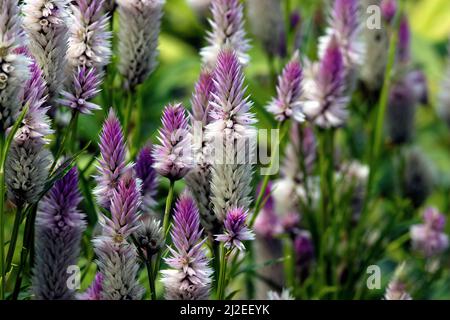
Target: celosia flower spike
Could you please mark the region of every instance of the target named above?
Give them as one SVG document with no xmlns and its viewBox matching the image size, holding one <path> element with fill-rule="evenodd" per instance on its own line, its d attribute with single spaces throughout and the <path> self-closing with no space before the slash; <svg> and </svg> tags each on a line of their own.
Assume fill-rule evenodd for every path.
<svg viewBox="0 0 450 320">
<path fill-rule="evenodd" d="M 248 212 L 241 208 L 235 208 L 228 211 L 226 218 L 224 222 L 224 234 L 216 235 L 215 237 L 216 241 L 223 242 L 225 247 L 230 250 L 236 248 L 241 251 L 245 251 L 244 241 L 253 240 L 254 236 L 253 232 L 246 227 L 246 221 Z"/>
<path fill-rule="evenodd" d="M 139 178 L 142 182 L 142 186 L 141 190 L 142 196 L 142 204 L 141 209 L 144 213 L 148 213 L 155 206 L 156 202 L 155 198 L 157 193 L 158 184 L 158 180 L 157 173 L 153 167 L 154 161 L 152 155 L 152 150 L 151 146 L 146 146 L 142 148 L 136 160 L 135 170 L 137 178 Z"/>
</svg>

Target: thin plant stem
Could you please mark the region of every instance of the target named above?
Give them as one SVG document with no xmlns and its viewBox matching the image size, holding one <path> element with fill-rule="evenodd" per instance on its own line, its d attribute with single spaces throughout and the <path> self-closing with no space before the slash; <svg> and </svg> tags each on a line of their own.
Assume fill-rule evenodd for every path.
<svg viewBox="0 0 450 320">
<path fill-rule="evenodd" d="M 143 114 L 142 95 L 142 91 L 140 86 L 138 86 L 136 92 L 136 110 L 135 125 L 133 139 L 133 148 L 139 148 L 141 139 L 142 118 Z M 136 153 L 134 151 L 130 153 L 132 154 Z"/>
<path fill-rule="evenodd" d="M 62 155 L 65 150 L 65 146 L 69 138 L 73 133 L 73 128 L 76 124 L 77 120 L 77 112 L 73 110 L 71 119 L 62 139 L 55 157 L 49 172 L 52 173 L 54 170 L 57 164 L 59 159 Z"/>
<path fill-rule="evenodd" d="M 218 286 L 217 299 L 220 300 L 224 300 L 226 286 L 225 283 L 227 264 L 227 258 L 226 260 L 227 253 L 225 248 L 223 244 L 222 243 L 220 250 L 220 268 Z"/>
<path fill-rule="evenodd" d="M 3 132 L 0 136 L 0 253 L 1 275 L 0 298 L 3 301 L 6 288 L 6 275 L 4 251 L 4 227 L 5 223 L 4 208 L 5 180 L 4 173 L 4 156 L 6 153 L 4 149 L 5 147 L 5 138 Z"/>
<path fill-rule="evenodd" d="M 155 280 L 152 263 L 152 255 L 149 249 L 147 248 L 146 253 L 147 251 L 147 256 L 145 262 L 148 275 L 149 282 L 150 294 L 151 300 L 156 300 L 156 295 Z"/>
<path fill-rule="evenodd" d="M 126 107 L 125 111 L 124 120 L 124 133 L 126 137 L 128 136 L 130 128 L 131 117 L 132 113 L 133 96 L 133 92 L 132 90 L 128 90 L 127 93 Z"/>
<path fill-rule="evenodd" d="M 13 228 L 9 245 L 6 261 L 6 272 L 9 272 L 10 270 L 16 247 L 17 240 L 20 226 L 22 217 L 22 207 L 20 204 L 17 208 L 14 220 Z"/>
</svg>

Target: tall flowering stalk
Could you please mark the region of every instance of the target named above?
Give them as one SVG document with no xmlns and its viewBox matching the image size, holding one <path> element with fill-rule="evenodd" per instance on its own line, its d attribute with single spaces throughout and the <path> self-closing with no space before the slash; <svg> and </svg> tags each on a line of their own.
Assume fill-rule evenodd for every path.
<svg viewBox="0 0 450 320">
<path fill-rule="evenodd" d="M 210 113 L 211 106 L 210 101 L 213 101 L 214 87 L 213 76 L 211 72 L 203 71 L 195 87 L 195 91 L 191 100 L 192 110 L 192 114 L 191 118 L 193 133 L 193 143 L 195 166 L 186 176 L 186 183 L 196 201 L 200 212 L 201 222 L 206 231 L 211 231 L 217 227 L 218 222 L 211 205 L 210 198 L 211 193 L 210 184 L 211 173 L 210 152 L 210 142 L 206 137 L 206 127 L 212 120 Z"/>
<path fill-rule="evenodd" d="M 208 45 L 201 50 L 202 61 L 205 66 L 211 68 L 216 65 L 220 51 L 227 47 L 234 50 L 241 64 L 246 65 L 250 59 L 248 53 L 250 47 L 249 42 L 246 38 L 246 33 L 244 27 L 243 7 L 239 0 L 212 0 L 211 5 L 212 19 L 209 21 L 211 26 L 212 30 L 207 33 L 207 39 Z"/>
<path fill-rule="evenodd" d="M 95 238 L 93 242 L 95 252 L 98 258 L 97 262 L 99 269 L 103 276 L 102 289 L 102 299 L 107 300 L 137 300 L 141 298 L 143 293 L 143 289 L 140 285 L 137 278 L 139 269 L 136 249 L 126 239 L 139 228 L 139 209 L 141 205 L 140 185 L 137 180 L 133 177 L 131 170 L 122 176 L 117 186 L 113 191 L 110 207 L 111 217 L 102 216 L 101 223 L 103 230 L 102 236 Z"/>
<path fill-rule="evenodd" d="M 125 87 L 130 90 L 144 82 L 157 65 L 156 58 L 158 54 L 157 48 L 160 29 L 161 19 L 163 14 L 162 10 L 166 0 L 117 0 L 120 27 L 118 36 L 119 40 L 119 55 L 120 59 L 118 68 L 125 80 Z"/>
<path fill-rule="evenodd" d="M 299 58 L 298 50 L 292 58 L 290 62 L 286 65 L 278 79 L 277 92 L 277 97 L 273 99 L 267 107 L 267 110 L 272 113 L 277 121 L 284 121 L 292 117 L 295 110 L 297 112 L 296 117 L 299 121 L 303 117 L 300 99 L 302 95 L 302 83 L 303 73 Z"/>
<path fill-rule="evenodd" d="M 185 193 L 177 202 L 174 215 L 173 227 L 171 233 L 174 248 L 170 248 L 170 257 L 165 260 L 170 269 L 162 271 L 163 276 L 162 281 L 165 288 L 165 298 L 169 300 L 206 300 L 209 296 L 212 279 L 211 280 L 212 271 L 210 267 L 205 248 L 203 247 L 205 240 L 202 240 L 202 231 L 200 228 L 200 218 L 198 209 L 193 199 Z"/>
<path fill-rule="evenodd" d="M 252 104 L 245 95 L 244 78 L 241 65 L 235 52 L 230 50 L 224 50 L 219 54 L 216 68 L 214 74 L 214 81 L 215 91 L 210 113 L 212 120 L 206 130 L 207 139 L 211 139 L 215 154 L 212 159 L 211 180 L 211 200 L 215 214 L 221 223 L 225 218 L 228 210 L 237 207 L 249 208 L 251 201 L 250 195 L 251 191 L 252 169 L 251 158 L 255 149 L 256 133 L 253 125 L 256 121 L 250 110 Z"/>
<path fill-rule="evenodd" d="M 77 171 L 75 167 L 67 173 L 65 177 L 58 181 L 45 197 L 40 201 L 36 218 L 35 245 L 36 255 L 32 281 L 32 290 L 36 299 L 48 300 L 63 299 L 61 300 L 73 299 L 75 296 L 75 288 L 71 288 L 68 284 L 68 279 L 70 275 L 70 267 L 76 266 L 80 250 L 80 244 L 82 233 L 85 228 L 84 214 L 80 212 L 77 208 L 81 200 L 81 196 L 77 186 L 78 182 Z"/>
<path fill-rule="evenodd" d="M 48 100 L 51 106 L 54 107 L 59 94 L 66 77 L 64 70 L 67 62 L 66 58 L 68 35 L 68 0 L 27 0 L 23 8 L 24 19 L 23 26 L 28 36 L 30 42 L 29 47 L 31 52 L 37 61 L 43 72 L 44 78 L 46 80 Z"/>
<path fill-rule="evenodd" d="M 226 278 L 228 258 L 235 248 L 243 253 L 245 250 L 244 242 L 255 239 L 253 232 L 248 229 L 246 223 L 248 212 L 241 208 L 233 208 L 228 211 L 224 223 L 224 233 L 215 236 L 216 241 L 221 242 L 222 244 L 220 255 L 220 268 L 218 284 L 218 299 L 221 300 L 225 298 L 226 284 Z"/>
<path fill-rule="evenodd" d="M 123 174 L 127 169 L 125 162 L 126 149 L 125 142 L 120 122 L 111 108 L 108 117 L 103 126 L 100 138 L 99 146 L 101 155 L 99 161 L 99 165 L 97 166 L 98 174 L 95 178 L 97 182 L 97 186 L 94 191 L 98 203 L 103 207 L 107 209 L 109 208 L 113 193 Z"/>
</svg>

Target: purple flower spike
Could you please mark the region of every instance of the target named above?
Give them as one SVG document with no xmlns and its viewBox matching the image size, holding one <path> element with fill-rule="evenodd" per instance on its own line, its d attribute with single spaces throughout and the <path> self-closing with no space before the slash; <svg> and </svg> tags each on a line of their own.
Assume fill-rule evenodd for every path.
<svg viewBox="0 0 450 320">
<path fill-rule="evenodd" d="M 254 235 L 252 231 L 247 228 L 246 221 L 248 212 L 241 208 L 235 208 L 228 211 L 226 218 L 224 222 L 224 234 L 216 235 L 215 237 L 216 241 L 224 242 L 225 248 L 230 249 L 236 248 L 241 251 L 245 251 L 245 248 L 243 242 L 249 240 L 254 240 Z"/>
<path fill-rule="evenodd" d="M 103 233 L 112 237 L 118 237 L 116 240 L 120 242 L 138 229 L 139 227 L 138 223 L 139 219 L 139 210 L 141 203 L 140 185 L 136 181 L 131 175 L 132 171 L 130 170 L 124 175 L 123 175 L 116 188 L 113 192 L 110 208 L 111 214 L 111 219 L 104 217 L 105 221 L 103 224 L 104 229 Z"/>
<path fill-rule="evenodd" d="M 94 191 L 98 202 L 104 208 L 109 209 L 110 204 L 113 192 L 126 168 L 125 163 L 125 155 L 126 151 L 125 146 L 125 141 L 120 123 L 112 109 L 111 109 L 108 117 L 103 126 L 99 144 L 101 156 L 97 168 L 99 174 L 96 176 L 97 186 Z"/>
<path fill-rule="evenodd" d="M 81 196 L 77 186 L 78 182 L 77 171 L 75 167 L 67 173 L 65 177 L 55 183 L 53 187 L 39 203 L 36 219 L 36 229 L 35 242 L 36 258 L 33 273 L 32 286 L 35 297 L 42 300 L 50 300 L 61 299 L 65 300 L 74 298 L 74 290 L 69 288 L 67 282 L 70 275 L 68 268 L 77 264 L 80 248 L 80 242 L 82 233 L 85 228 L 84 214 L 78 211 L 77 207 L 81 200 Z"/>
<path fill-rule="evenodd" d="M 318 65 L 312 65 L 311 72 L 305 81 L 304 91 L 305 95 L 304 111 L 308 118 L 321 128 L 334 128 L 342 126 L 348 117 L 347 106 L 349 98 L 346 94 L 346 72 L 344 64 L 344 60 L 336 37 L 332 37 L 322 59 Z"/>
<path fill-rule="evenodd" d="M 137 158 L 135 168 L 136 175 L 142 182 L 142 186 L 141 190 L 142 196 L 142 210 L 147 213 L 155 206 L 156 202 L 155 198 L 157 193 L 158 183 L 158 179 L 157 174 L 153 166 L 154 161 L 152 155 L 152 150 L 151 146 L 147 146 L 142 148 Z"/>
<path fill-rule="evenodd" d="M 283 121 L 292 117 L 294 111 L 296 111 L 296 119 L 299 120 L 305 119 L 301 109 L 301 104 L 300 100 L 302 93 L 302 68 L 299 59 L 298 50 L 289 63 L 285 67 L 278 79 L 277 92 L 277 97 L 273 99 L 267 108 L 268 111 L 274 114 L 277 121 Z"/>
<path fill-rule="evenodd" d="M 203 71 L 200 75 L 199 79 L 195 87 L 195 91 L 192 98 L 191 102 L 192 106 L 192 116 L 193 120 L 198 121 L 202 121 L 203 125 L 207 125 L 211 119 L 209 114 L 210 108 L 210 102 L 213 98 L 214 87 L 213 76 L 211 72 L 207 71 Z"/>
<path fill-rule="evenodd" d="M 83 66 L 78 68 L 78 72 L 74 73 L 72 91 L 63 91 L 62 94 L 64 98 L 59 100 L 61 104 L 75 110 L 83 114 L 92 114 L 93 111 L 102 109 L 99 105 L 98 105 L 88 101 L 95 97 L 100 91 L 100 86 L 101 82 L 98 74 L 95 68 Z"/>
<path fill-rule="evenodd" d="M 409 22 L 406 16 L 403 16 L 401 21 L 400 24 L 398 34 L 398 50 L 397 55 L 399 62 L 404 63 L 408 63 L 410 60 L 410 43 L 411 39 L 410 31 Z"/>
<path fill-rule="evenodd" d="M 164 109 L 162 119 L 162 127 L 159 132 L 159 140 L 161 144 L 154 147 L 153 154 L 154 162 L 153 166 L 160 175 L 174 181 L 181 179 L 188 173 L 192 166 L 191 149 L 191 135 L 184 107 L 179 103 L 174 105 L 169 105 Z"/>
<path fill-rule="evenodd" d="M 207 36 L 208 46 L 202 49 L 201 52 L 202 60 L 204 65 L 211 68 L 214 67 L 218 59 L 219 52 L 226 47 L 233 49 L 239 58 L 241 64 L 246 65 L 249 61 L 248 50 L 251 48 L 247 39 L 244 27 L 243 7 L 238 0 L 212 0 L 211 9 L 213 18 L 210 22 L 212 29 Z"/>
<path fill-rule="evenodd" d="M 359 39 L 361 31 L 361 25 L 359 17 L 359 0 L 335 0 L 334 5 L 329 20 L 329 27 L 327 30 L 326 35 L 319 40 L 319 56 L 323 57 L 329 46 L 329 42 L 335 37 L 342 54 L 346 68 L 351 69 L 362 64 L 365 56 L 365 51 L 363 43 Z"/>
<path fill-rule="evenodd" d="M 428 258 L 435 256 L 445 251 L 449 246 L 449 241 L 448 236 L 444 233 L 445 221 L 445 216 L 439 212 L 436 208 L 431 207 L 426 209 L 423 215 L 424 224 L 413 225 L 410 230 L 411 239 L 413 248 Z"/>
<path fill-rule="evenodd" d="M 102 300 L 103 279 L 103 277 L 102 273 L 97 272 L 93 281 L 90 287 L 83 293 L 79 295 L 78 295 L 77 299 L 80 300 Z"/>
<path fill-rule="evenodd" d="M 177 202 L 174 215 L 173 227 L 171 233 L 174 249 L 170 248 L 171 256 L 165 260 L 170 269 L 162 271 L 163 276 L 162 281 L 166 291 L 165 298 L 169 300 L 204 300 L 208 298 L 210 290 L 212 271 L 208 264 L 209 262 L 203 245 L 205 240 L 201 240 L 202 234 L 200 227 L 200 219 L 199 212 L 193 199 L 185 193 Z"/>
<path fill-rule="evenodd" d="M 381 5 L 380 4 L 382 14 L 385 20 L 389 23 L 390 23 L 395 16 L 397 12 L 398 7 L 397 2 L 397 0 L 382 0 Z"/>
</svg>

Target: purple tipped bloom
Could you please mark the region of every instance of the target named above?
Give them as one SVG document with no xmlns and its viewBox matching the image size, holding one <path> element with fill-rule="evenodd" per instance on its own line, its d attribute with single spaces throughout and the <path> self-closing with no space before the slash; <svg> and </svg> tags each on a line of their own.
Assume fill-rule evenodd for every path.
<svg viewBox="0 0 450 320">
<path fill-rule="evenodd" d="M 155 206 L 156 202 L 155 198 L 157 193 L 158 185 L 158 179 L 157 174 L 153 166 L 154 161 L 152 155 L 152 150 L 151 146 L 146 146 L 141 149 L 136 161 L 135 170 L 137 178 L 141 179 L 142 183 L 141 189 L 142 197 L 142 204 L 141 208 L 143 212 L 148 213 Z"/>
<path fill-rule="evenodd" d="M 185 112 L 185 108 L 179 103 L 174 105 L 169 105 L 164 109 L 162 119 L 162 127 L 159 131 L 159 140 L 161 144 L 154 147 L 153 154 L 154 162 L 153 166 L 160 175 L 175 181 L 183 178 L 189 171 L 192 167 L 191 148 L 191 135 L 187 117 Z"/>
<path fill-rule="evenodd" d="M 239 0 L 212 0 L 211 9 L 213 18 L 210 22 L 212 29 L 207 35 L 208 46 L 202 49 L 201 52 L 202 60 L 204 65 L 211 68 L 214 67 L 218 59 L 218 56 L 221 50 L 225 48 L 229 48 L 233 49 L 238 57 L 241 64 L 246 65 L 249 61 L 248 50 L 251 48 L 247 39 L 244 27 L 243 7 Z"/>
<path fill-rule="evenodd" d="M 204 300 L 208 298 L 210 292 L 212 271 L 208 264 L 209 263 L 203 243 L 206 241 L 201 239 L 202 235 L 202 231 L 200 228 L 200 219 L 199 212 L 193 199 L 185 193 L 177 202 L 174 215 L 173 227 L 171 232 L 174 248 L 169 247 L 171 256 L 165 260 L 170 269 L 162 271 L 163 276 L 162 281 L 166 290 L 165 294 L 165 298 L 169 300 Z"/>
<path fill-rule="evenodd" d="M 401 21 L 400 24 L 398 34 L 398 42 L 397 57 L 399 62 L 402 63 L 408 63 L 410 60 L 410 48 L 411 36 L 410 31 L 409 22 L 406 16 L 403 16 Z"/>
<path fill-rule="evenodd" d="M 397 2 L 397 0 L 382 0 L 380 5 L 382 14 L 385 20 L 389 23 L 390 23 L 395 16 L 397 12 L 398 7 Z"/>
<path fill-rule="evenodd" d="M 320 39 L 319 48 L 319 56 L 323 57 L 330 45 L 329 41 L 336 41 L 341 51 L 346 68 L 350 70 L 362 64 L 365 54 L 364 44 L 360 41 L 361 25 L 359 15 L 359 0 L 335 0 L 329 21 L 329 27 L 325 36 Z M 336 40 L 332 40 L 334 36 Z"/>
<path fill-rule="evenodd" d="M 204 228 L 209 232 L 217 226 L 217 218 L 212 209 L 212 205 L 210 199 L 211 191 L 210 187 L 211 171 L 209 157 L 211 153 L 211 147 L 210 142 L 206 136 L 206 126 L 211 122 L 210 109 L 214 91 L 215 91 L 213 76 L 209 71 L 202 71 L 191 100 L 192 108 L 193 147 L 195 163 L 194 167 L 186 176 L 186 183 L 198 205 L 201 217 L 201 222 Z"/>
<path fill-rule="evenodd" d="M 78 295 L 77 300 L 101 300 L 102 298 L 103 280 L 103 276 L 101 273 L 97 272 L 93 281 L 90 287 L 83 293 Z"/>
<path fill-rule="evenodd" d="M 304 94 L 305 97 L 304 108 L 305 115 L 318 126 L 322 128 L 334 128 L 342 126 L 348 117 L 347 106 L 349 102 L 349 98 L 346 94 L 346 71 L 343 56 L 337 38 L 333 36 L 329 42 L 324 54 L 319 64 L 311 66 L 310 74 L 305 78 Z"/>
<path fill-rule="evenodd" d="M 113 192 L 126 168 L 125 161 L 125 141 L 120 123 L 112 109 L 111 108 L 107 119 L 104 123 L 100 138 L 99 146 L 101 156 L 97 167 L 98 175 L 96 176 L 97 186 L 94 191 L 98 202 L 104 208 L 109 209 L 111 199 L 112 199 Z"/>
<path fill-rule="evenodd" d="M 70 288 L 67 284 L 70 274 L 69 267 L 76 265 L 80 250 L 80 242 L 82 233 L 85 228 L 84 214 L 78 211 L 77 207 L 81 200 L 81 196 L 77 186 L 78 182 L 77 171 L 75 167 L 67 173 L 65 177 L 55 183 L 53 187 L 40 202 L 37 213 L 36 220 L 35 249 L 36 251 L 32 282 L 32 289 L 36 299 L 47 300 L 61 299 L 65 300 L 74 298 L 74 290 Z"/>
<path fill-rule="evenodd" d="M 230 250 L 236 248 L 241 251 L 245 251 L 244 241 L 253 240 L 254 236 L 253 232 L 247 227 L 246 222 L 248 212 L 241 208 L 235 208 L 228 211 L 226 218 L 224 222 L 224 234 L 216 235 L 215 238 L 216 241 L 223 242 L 226 248 Z"/>
<path fill-rule="evenodd" d="M 298 50 L 289 63 L 285 67 L 282 73 L 278 78 L 277 93 L 277 97 L 273 99 L 267 108 L 268 111 L 272 113 L 277 121 L 283 121 L 290 118 L 296 110 L 296 118 L 299 122 L 304 118 L 300 100 L 302 93 L 302 68 L 299 59 Z"/>
<path fill-rule="evenodd" d="M 427 257 L 435 256 L 443 252 L 448 248 L 449 244 L 448 236 L 444 232 L 445 222 L 445 216 L 439 212 L 436 208 L 430 207 L 425 210 L 423 216 L 424 224 L 413 225 L 410 230 L 411 239 L 413 248 Z"/>
<path fill-rule="evenodd" d="M 139 225 L 138 226 L 141 202 L 140 186 L 131 175 L 132 171 L 130 170 L 124 175 L 123 175 L 117 186 L 113 191 L 110 208 L 111 218 L 104 217 L 105 221 L 103 224 L 103 234 L 113 237 L 126 238 L 138 229 Z"/>
<path fill-rule="evenodd" d="M 91 114 L 95 110 L 101 110 L 100 106 L 88 101 L 95 97 L 100 91 L 100 86 L 101 82 L 95 68 L 89 68 L 82 65 L 74 75 L 71 91 L 63 91 L 62 94 L 63 98 L 59 100 L 60 104 L 61 104 L 77 111 L 83 114 Z"/>
</svg>

